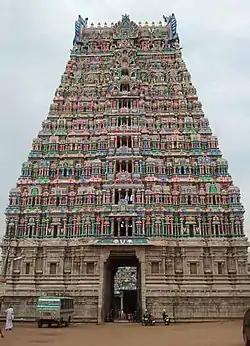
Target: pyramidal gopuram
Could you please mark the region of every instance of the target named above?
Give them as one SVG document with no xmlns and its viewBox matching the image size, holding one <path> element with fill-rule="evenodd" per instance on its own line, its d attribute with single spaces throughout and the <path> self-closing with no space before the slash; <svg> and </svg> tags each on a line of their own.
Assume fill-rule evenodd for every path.
<svg viewBox="0 0 250 346">
<path fill-rule="evenodd" d="M 32 145 L 27 161 L 23 163 L 20 177 L 15 188 L 10 191 L 6 217 L 6 231 L 2 246 L 5 260 L 3 273 L 6 283 L 3 307 L 13 306 L 16 317 L 34 318 L 37 296 L 70 296 L 75 298 L 75 315 L 79 320 L 100 322 L 136 311 L 139 317 L 145 308 L 152 310 L 156 317 L 161 316 L 162 308 L 178 320 L 191 319 L 195 320 L 234 317 L 241 317 L 250 300 L 250 284 L 247 265 L 247 239 L 244 234 L 243 223 L 244 209 L 240 201 L 240 189 L 234 186 L 227 162 L 223 157 L 205 115 L 182 56 L 176 17 L 171 14 L 158 23 L 134 23 L 128 15 L 123 15 L 120 22 L 95 26 L 80 15 L 75 23 L 75 30 L 70 57 L 49 109 L 48 115 Z"/>
</svg>

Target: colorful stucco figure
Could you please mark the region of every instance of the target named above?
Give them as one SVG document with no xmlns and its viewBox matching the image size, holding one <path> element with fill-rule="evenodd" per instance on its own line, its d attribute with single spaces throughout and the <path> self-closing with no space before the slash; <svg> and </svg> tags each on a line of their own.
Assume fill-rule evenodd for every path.
<svg viewBox="0 0 250 346">
<path fill-rule="evenodd" d="M 80 14 L 75 22 L 75 34 L 73 42 L 73 44 L 80 43 L 82 40 L 82 29 L 87 27 L 88 18 L 83 19 Z"/>
<path fill-rule="evenodd" d="M 177 29 L 177 21 L 174 13 L 173 13 L 168 17 L 167 18 L 164 14 L 163 17 L 163 18 L 168 29 L 169 35 L 169 41 L 172 42 L 173 42 L 179 39 Z"/>
</svg>

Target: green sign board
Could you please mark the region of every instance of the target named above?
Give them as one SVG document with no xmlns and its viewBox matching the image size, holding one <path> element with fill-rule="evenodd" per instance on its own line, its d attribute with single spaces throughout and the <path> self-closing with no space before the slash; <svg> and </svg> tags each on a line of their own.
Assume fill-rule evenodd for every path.
<svg viewBox="0 0 250 346">
<path fill-rule="evenodd" d="M 148 245 L 150 244 L 149 239 L 145 238 L 102 238 L 104 239 L 100 239 L 96 240 L 95 245 Z"/>
</svg>

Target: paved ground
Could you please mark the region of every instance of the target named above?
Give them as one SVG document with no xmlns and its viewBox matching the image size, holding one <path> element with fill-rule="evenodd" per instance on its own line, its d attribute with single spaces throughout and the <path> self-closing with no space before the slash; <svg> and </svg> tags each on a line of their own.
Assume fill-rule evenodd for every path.
<svg viewBox="0 0 250 346">
<path fill-rule="evenodd" d="M 34 325 L 16 325 L 12 332 L 6 332 L 4 339 L 0 340 L 0 346 L 4 345 L 9 346 L 92 346 L 134 346 L 138 345 L 149 346 L 156 346 L 160 345 L 169 346 L 243 346 L 241 325 L 241 321 L 234 321 L 230 322 L 205 323 L 199 324 L 179 324 L 168 326 L 164 326 L 144 327 L 140 325 L 116 324 L 106 324 L 101 326 L 80 324 L 61 329 L 55 328 L 48 329 L 48 328 L 39 329 Z"/>
</svg>

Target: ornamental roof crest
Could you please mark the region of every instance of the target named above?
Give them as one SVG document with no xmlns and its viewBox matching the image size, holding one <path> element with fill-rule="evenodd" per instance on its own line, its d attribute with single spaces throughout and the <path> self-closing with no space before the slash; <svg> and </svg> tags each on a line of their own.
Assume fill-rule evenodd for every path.
<svg viewBox="0 0 250 346">
<path fill-rule="evenodd" d="M 125 14 L 126 15 L 122 15 L 122 20 L 115 24 L 114 27 L 114 38 L 120 39 L 133 38 L 138 36 L 138 27 L 134 22 L 130 20 L 129 15 Z"/>
</svg>

